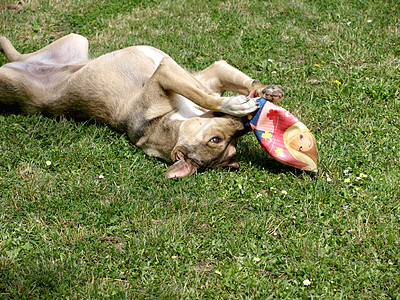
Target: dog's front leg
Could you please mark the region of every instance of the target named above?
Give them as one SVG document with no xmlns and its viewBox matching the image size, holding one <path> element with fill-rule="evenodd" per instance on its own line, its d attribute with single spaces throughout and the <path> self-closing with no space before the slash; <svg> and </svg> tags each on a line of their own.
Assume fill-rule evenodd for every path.
<svg viewBox="0 0 400 300">
<path fill-rule="evenodd" d="M 257 109 L 257 105 L 255 100 L 242 95 L 231 97 L 222 97 L 208 88 L 191 74 L 186 71 L 171 59 L 167 57 L 162 60 L 162 61 L 153 75 L 149 83 L 155 83 L 161 87 L 166 93 L 174 93 L 182 95 L 196 104 L 208 110 L 223 112 L 235 116 L 243 116 L 249 114 Z"/>
<path fill-rule="evenodd" d="M 259 80 L 255 80 L 251 78 L 225 61 L 221 60 L 214 63 L 204 70 L 196 74 L 195 77 L 205 84 L 209 88 L 213 91 L 222 94 L 226 91 L 233 91 L 243 95 L 249 95 L 252 97 L 262 97 L 272 102 L 277 102 L 283 99 L 284 95 L 283 88 L 278 85 L 263 85 Z"/>
</svg>

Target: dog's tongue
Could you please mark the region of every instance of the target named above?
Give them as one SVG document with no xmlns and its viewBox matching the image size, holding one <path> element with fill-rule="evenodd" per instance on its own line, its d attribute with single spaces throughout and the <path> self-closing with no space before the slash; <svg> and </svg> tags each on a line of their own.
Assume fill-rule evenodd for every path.
<svg viewBox="0 0 400 300">
<path fill-rule="evenodd" d="M 255 98 L 255 91 L 251 91 L 248 97 L 249 98 Z"/>
<path fill-rule="evenodd" d="M 270 102 L 260 97 L 258 100 L 260 108 L 249 117 L 252 129 L 256 136 L 259 143 L 269 155 L 281 162 L 308 171 L 317 171 L 317 152 L 315 138 L 305 125 L 289 112 L 273 103 Z M 249 97 L 254 98 L 256 92 L 251 92 Z"/>
</svg>

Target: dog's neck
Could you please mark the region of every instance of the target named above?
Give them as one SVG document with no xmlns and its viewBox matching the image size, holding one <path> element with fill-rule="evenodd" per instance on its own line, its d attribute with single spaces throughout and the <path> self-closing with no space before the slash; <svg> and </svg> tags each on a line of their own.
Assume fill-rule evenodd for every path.
<svg viewBox="0 0 400 300">
<path fill-rule="evenodd" d="M 143 149 L 146 154 L 160 158 L 168 162 L 172 162 L 171 153 L 175 147 L 179 139 L 180 127 L 183 121 L 184 120 L 171 120 L 170 115 L 172 114 L 168 114 L 143 123 L 140 132 L 138 130 L 130 131 L 128 125 L 128 134 L 132 142 Z"/>
</svg>

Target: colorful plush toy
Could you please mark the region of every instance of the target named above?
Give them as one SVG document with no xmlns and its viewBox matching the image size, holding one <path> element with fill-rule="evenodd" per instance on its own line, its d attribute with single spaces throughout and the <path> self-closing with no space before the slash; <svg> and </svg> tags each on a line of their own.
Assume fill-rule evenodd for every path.
<svg viewBox="0 0 400 300">
<path fill-rule="evenodd" d="M 289 112 L 273 103 L 261 98 L 258 99 L 260 108 L 249 117 L 251 126 L 260 144 L 270 156 L 281 162 L 303 170 L 317 172 L 317 154 L 316 141 L 313 135 L 309 129 L 293 115 Z"/>
</svg>

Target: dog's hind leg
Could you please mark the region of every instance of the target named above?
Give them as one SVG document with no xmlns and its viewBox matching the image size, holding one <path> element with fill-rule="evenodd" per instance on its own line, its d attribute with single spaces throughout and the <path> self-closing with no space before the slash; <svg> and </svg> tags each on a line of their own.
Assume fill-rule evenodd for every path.
<svg viewBox="0 0 400 300">
<path fill-rule="evenodd" d="M 35 52 L 27 54 L 21 54 L 14 48 L 9 40 L 4 37 L 0 37 L 0 47 L 5 53 L 7 57 L 11 62 L 5 65 L 0 68 L 0 104 L 5 107 L 10 106 L 25 113 L 34 113 L 43 110 L 48 103 L 49 99 L 54 99 L 61 92 L 61 88 L 66 81 L 65 79 L 69 74 L 69 70 L 75 70 L 82 67 L 78 64 L 87 60 L 88 56 L 88 43 L 85 37 L 74 34 L 70 34 Z"/>
<path fill-rule="evenodd" d="M 70 34 L 63 37 L 36 52 L 29 54 L 24 61 L 31 62 L 47 63 L 52 64 L 67 65 L 76 64 L 88 61 L 88 42 L 86 38 L 82 36 L 75 34 Z"/>
<path fill-rule="evenodd" d="M 29 101 L 29 97 L 27 91 L 27 87 L 29 87 L 29 83 L 31 82 L 24 72 L 10 68 L 2 67 L 0 70 L 0 108 L 5 108 L 18 109 L 28 113 L 29 112 L 37 112 L 30 107 Z"/>
<path fill-rule="evenodd" d="M 146 91 L 149 89 L 160 89 L 168 94 L 173 93 L 179 94 L 183 96 L 198 105 L 206 109 L 214 111 L 219 111 L 236 116 L 244 116 L 256 110 L 257 106 L 253 99 L 248 99 L 244 96 L 222 97 L 208 88 L 191 74 L 186 71 L 182 68 L 169 57 L 165 57 L 162 61 L 153 75 L 147 84 Z M 147 94 L 154 95 L 159 94 L 159 91 L 153 91 Z"/>
<path fill-rule="evenodd" d="M 194 75 L 196 78 L 212 90 L 218 93 L 222 94 L 226 91 L 233 91 L 246 96 L 254 91 L 256 96 L 262 97 L 273 102 L 277 102 L 283 99 L 284 93 L 281 86 L 275 85 L 271 85 L 267 86 L 262 84 L 259 80 L 255 80 L 243 73 L 226 62 L 221 60 L 221 61 L 216 62 L 204 70 Z"/>
<path fill-rule="evenodd" d="M 18 61 L 22 56 L 14 47 L 10 41 L 5 37 L 4 36 L 0 36 L 0 51 L 2 50 L 5 54 L 9 62 L 11 62 Z"/>
<path fill-rule="evenodd" d="M 41 49 L 35 52 L 26 54 L 21 54 L 16 50 L 8 39 L 2 36 L 0 38 L 0 49 L 3 50 L 7 58 L 11 62 L 16 62 L 14 61 L 45 64 L 54 64 L 63 65 L 80 63 L 88 60 L 88 40 L 82 36 L 75 34 L 70 34 L 63 37 Z"/>
</svg>

